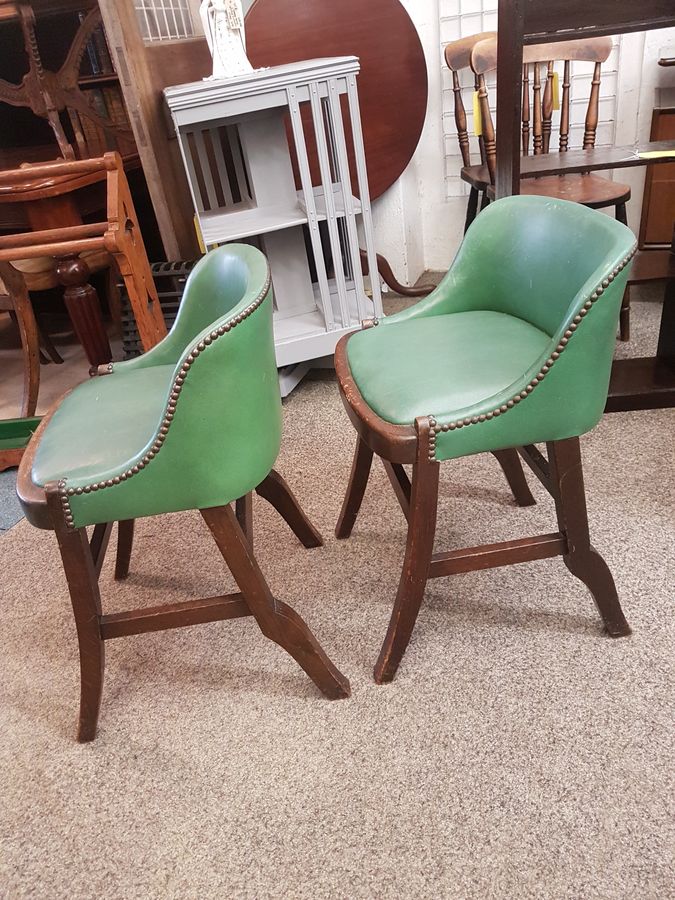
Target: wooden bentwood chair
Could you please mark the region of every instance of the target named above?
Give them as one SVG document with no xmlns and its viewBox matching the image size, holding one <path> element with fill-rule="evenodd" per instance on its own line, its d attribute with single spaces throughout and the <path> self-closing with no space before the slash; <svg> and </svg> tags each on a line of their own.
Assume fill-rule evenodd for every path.
<svg viewBox="0 0 675 900">
<path fill-rule="evenodd" d="M 100 366 L 98 375 L 67 394 L 44 419 L 26 451 L 19 470 L 17 489 L 26 516 L 34 526 L 55 530 L 70 591 L 80 648 L 81 694 L 78 740 L 87 741 L 95 737 L 103 681 L 105 640 L 117 637 L 244 616 L 253 615 L 263 633 L 290 653 L 325 695 L 333 699 L 349 696 L 349 683 L 330 661 L 302 619 L 289 607 L 273 597 L 252 553 L 251 491 L 255 490 L 275 507 L 307 548 L 323 543 L 282 478 L 272 469 L 281 440 L 281 409 L 272 330 L 272 291 L 266 259 L 253 247 L 231 244 L 207 255 L 191 272 L 176 322 L 167 337 L 137 359 Z M 119 522 L 116 579 L 128 575 L 134 518 L 198 508 L 240 588 L 240 593 L 111 614 L 102 614 L 98 578 L 113 522 Z M 95 525 L 90 541 L 85 527 Z M 236 516 L 229 503 L 236 501 Z"/>
<path fill-rule="evenodd" d="M 364 323 L 363 331 L 343 337 L 336 349 L 336 369 L 345 408 L 359 435 L 350 481 L 336 530 L 339 539 L 350 536 L 363 497 L 374 451 L 383 459 L 409 524 L 405 558 L 390 625 L 374 672 L 378 683 L 392 680 L 410 639 L 428 578 L 562 555 L 567 568 L 589 587 L 608 632 L 615 637 L 629 633 L 609 568 L 590 544 L 578 436 L 592 429 L 601 418 L 606 401 L 617 317 L 636 240 L 624 224 L 575 204 L 538 197 L 511 197 L 491 204 L 469 230 L 452 267 L 435 292 L 411 308 L 377 322 Z M 440 462 L 471 454 L 517 448 L 554 499 L 559 529 L 553 533 L 443 553 L 433 553 Z M 534 445 L 546 442 L 548 459 Z M 412 484 L 402 466 L 412 463 Z"/>
</svg>

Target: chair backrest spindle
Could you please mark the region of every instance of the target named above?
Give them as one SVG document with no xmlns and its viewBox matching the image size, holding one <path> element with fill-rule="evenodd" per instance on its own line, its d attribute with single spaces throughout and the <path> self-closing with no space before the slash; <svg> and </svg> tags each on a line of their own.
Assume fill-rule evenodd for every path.
<svg viewBox="0 0 675 900">
<path fill-rule="evenodd" d="M 565 59 L 564 66 L 561 107 L 561 112 L 559 134 L 559 148 L 561 152 L 568 150 L 569 129 L 570 115 L 570 61 Z"/>
<path fill-rule="evenodd" d="M 459 77 L 457 72 L 453 71 L 454 115 L 457 131 L 460 150 L 464 166 L 470 166 L 470 152 L 466 113 L 462 98 Z"/>
<path fill-rule="evenodd" d="M 601 66 L 600 62 L 596 62 L 595 64 L 590 97 L 585 123 L 585 128 L 583 142 L 583 149 L 588 149 L 593 148 L 595 144 L 596 132 L 599 116 L 599 104 L 600 74 Z"/>
<path fill-rule="evenodd" d="M 546 83 L 543 95 L 542 106 L 543 153 L 548 153 L 549 151 L 552 123 L 553 103 L 553 82 L 554 74 L 553 61 L 548 61 Z"/>
<path fill-rule="evenodd" d="M 481 117 L 482 131 L 482 136 L 486 160 L 490 176 L 491 182 L 494 183 L 496 168 L 496 135 L 489 105 L 489 99 L 485 81 L 485 77 L 481 74 L 478 80 L 478 98 Z"/>
<path fill-rule="evenodd" d="M 522 110 L 522 146 L 524 155 L 529 155 L 530 123 L 530 107 L 529 84 L 529 65 L 524 63 L 523 70 Z"/>
<path fill-rule="evenodd" d="M 534 62 L 533 90 L 533 147 L 534 155 L 540 155 L 543 150 L 543 134 L 542 111 L 541 93 L 540 70 L 540 66 L 539 62 Z"/>
</svg>

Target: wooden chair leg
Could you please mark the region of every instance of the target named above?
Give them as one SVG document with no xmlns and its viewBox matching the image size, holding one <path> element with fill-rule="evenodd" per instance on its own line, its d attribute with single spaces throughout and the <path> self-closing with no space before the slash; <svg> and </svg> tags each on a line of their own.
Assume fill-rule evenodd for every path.
<svg viewBox="0 0 675 900">
<path fill-rule="evenodd" d="M 560 532 L 564 535 L 567 541 L 567 552 L 562 556 L 567 568 L 587 586 L 593 597 L 606 629 L 611 636 L 617 637 L 630 634 L 630 628 L 625 618 L 619 602 L 614 581 L 606 562 L 590 543 L 582 465 L 578 438 L 572 438 L 547 444 L 551 478 Z"/>
<path fill-rule="evenodd" d="M 534 506 L 536 502 L 529 488 L 517 450 L 513 449 L 493 451 L 494 456 L 500 464 L 516 502 L 520 507 Z"/>
<path fill-rule="evenodd" d="M 336 537 L 340 539 L 348 538 L 351 534 L 361 505 L 369 477 L 373 456 L 373 452 L 361 438 L 357 438 L 357 442 L 349 482 L 335 531 Z"/>
<path fill-rule="evenodd" d="M 127 578 L 129 572 L 129 568 L 133 544 L 134 530 L 134 519 L 124 520 L 118 522 L 118 535 L 116 559 L 114 576 L 115 580 L 123 580 Z"/>
<path fill-rule="evenodd" d="M 615 205 L 615 219 L 627 226 L 628 224 L 627 218 L 626 203 L 625 202 Z"/>
<path fill-rule="evenodd" d="M 252 549 L 253 547 L 253 515 L 252 492 L 248 492 L 245 496 L 236 500 L 235 505 L 235 511 L 237 519 Z"/>
<path fill-rule="evenodd" d="M 619 325 L 619 337 L 622 342 L 626 342 L 630 340 L 630 285 L 626 285 L 620 310 Z"/>
<path fill-rule="evenodd" d="M 477 188 L 471 186 L 467 207 L 464 230 L 465 234 L 477 215 L 478 209 L 479 192 Z"/>
<path fill-rule="evenodd" d="M 389 626 L 374 672 L 375 681 L 380 684 L 390 682 L 394 677 L 409 642 L 422 601 L 432 555 L 436 523 L 440 464 L 428 458 L 428 438 L 420 431 L 418 458 L 413 467 L 409 525 L 403 569 Z"/>
<path fill-rule="evenodd" d="M 59 494 L 55 485 L 47 489 L 47 500 L 55 526 L 55 530 L 70 594 L 78 638 L 80 659 L 80 706 L 77 738 L 79 742 L 91 741 L 95 736 L 102 695 L 105 656 L 104 645 L 100 630 L 101 602 L 94 562 L 85 529 L 68 529 L 64 522 Z"/>
<path fill-rule="evenodd" d="M 31 300 L 23 276 L 10 263 L 0 262 L 0 276 L 10 296 L 12 308 L 9 312 L 19 329 L 24 363 L 24 380 L 21 410 L 21 418 L 34 416 L 37 404 L 40 380 L 40 354 L 37 324 Z"/>
<path fill-rule="evenodd" d="M 299 664 L 322 692 L 331 699 L 340 699 L 350 696 L 349 681 L 331 662 L 301 617 L 290 607 L 274 598 L 231 507 L 223 506 L 200 511 L 244 597 L 245 601 L 264 635 L 287 651 Z"/>
<path fill-rule="evenodd" d="M 405 517 L 409 521 L 410 511 L 411 484 L 406 472 L 402 464 L 392 463 L 387 460 L 383 460 L 384 468 L 392 486 Z"/>
<path fill-rule="evenodd" d="M 295 535 L 307 549 L 324 545 L 321 535 L 306 516 L 292 491 L 281 475 L 274 468 L 261 484 L 256 488 L 256 492 L 264 499 L 271 504 L 287 523 Z"/>
</svg>

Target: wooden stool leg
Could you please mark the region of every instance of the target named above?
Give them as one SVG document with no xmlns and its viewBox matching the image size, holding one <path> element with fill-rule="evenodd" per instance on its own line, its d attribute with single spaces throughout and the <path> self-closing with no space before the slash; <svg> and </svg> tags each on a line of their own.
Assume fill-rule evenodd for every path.
<svg viewBox="0 0 675 900">
<path fill-rule="evenodd" d="M 291 608 L 273 597 L 242 530 L 230 506 L 224 506 L 200 511 L 216 542 L 263 634 L 283 648 L 295 659 L 321 691 L 332 700 L 348 697 L 350 692 L 349 683 L 329 659 L 301 617 Z"/>
<path fill-rule="evenodd" d="M 615 205 L 615 219 L 627 226 L 628 224 L 627 218 L 626 203 L 624 202 Z"/>
<path fill-rule="evenodd" d="M 375 681 L 380 684 L 392 681 L 408 645 L 422 601 L 432 554 L 435 534 L 440 464 L 428 459 L 427 441 L 420 439 L 420 445 L 424 445 L 418 454 L 418 459 L 413 467 L 409 525 L 403 569 L 389 626 L 374 672 Z"/>
<path fill-rule="evenodd" d="M 245 496 L 236 500 L 235 505 L 235 511 L 237 519 L 250 545 L 251 549 L 253 548 L 253 517 L 252 492 L 248 492 Z"/>
<path fill-rule="evenodd" d="M 619 337 L 622 342 L 626 342 L 630 340 L 630 285 L 626 285 L 620 310 L 619 325 Z"/>
<path fill-rule="evenodd" d="M 477 215 L 479 194 L 477 188 L 471 186 L 467 207 L 464 229 L 465 234 Z"/>
<path fill-rule="evenodd" d="M 78 637 L 80 660 L 80 706 L 77 738 L 79 742 L 91 741 L 95 736 L 102 694 L 105 658 L 103 641 L 100 629 L 101 603 L 97 577 L 87 535 L 86 529 L 68 529 L 63 521 L 63 514 L 58 492 L 47 487 L 47 501 L 51 512 L 71 599 Z"/>
<path fill-rule="evenodd" d="M 492 451 L 494 456 L 500 464 L 517 504 L 522 507 L 533 506 L 536 502 L 529 488 L 517 450 L 513 449 L 505 449 L 507 450 Z"/>
<path fill-rule="evenodd" d="M 261 484 L 256 488 L 256 492 L 264 499 L 271 504 L 287 523 L 293 532 L 303 545 L 308 548 L 323 546 L 323 540 L 320 534 L 306 516 L 293 493 L 281 475 L 274 468 Z"/>
<path fill-rule="evenodd" d="M 129 571 L 130 560 L 133 546 L 134 528 L 134 519 L 129 520 L 123 520 L 118 522 L 118 536 L 116 560 L 114 576 L 115 580 L 123 580 L 127 578 Z"/>
<path fill-rule="evenodd" d="M 612 636 L 617 637 L 630 634 L 630 628 L 621 609 L 612 575 L 605 561 L 590 543 L 582 465 L 578 437 L 547 444 L 550 470 L 560 532 L 567 538 L 568 550 L 563 556 L 567 568 L 586 585 L 591 593 L 608 632 Z"/>
<path fill-rule="evenodd" d="M 411 485 L 406 472 L 402 464 L 392 463 L 387 460 L 382 460 L 386 472 L 405 517 L 409 521 L 410 511 Z"/>
<path fill-rule="evenodd" d="M 335 530 L 336 537 L 340 539 L 348 538 L 351 534 L 361 505 L 369 477 L 373 456 L 373 452 L 361 438 L 357 438 L 357 442 L 348 486 Z"/>
</svg>

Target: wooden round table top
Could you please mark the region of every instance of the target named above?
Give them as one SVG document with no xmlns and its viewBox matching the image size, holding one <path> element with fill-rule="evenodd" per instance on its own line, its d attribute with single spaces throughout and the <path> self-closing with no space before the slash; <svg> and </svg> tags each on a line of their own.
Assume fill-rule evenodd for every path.
<svg viewBox="0 0 675 900">
<path fill-rule="evenodd" d="M 353 55 L 360 58 L 361 70 L 357 80 L 371 199 L 378 197 L 400 177 L 416 149 L 426 117 L 428 90 L 426 62 L 418 34 L 407 12 L 398 0 L 255 0 L 245 19 L 247 54 L 254 67 L 281 65 L 306 59 Z"/>
</svg>

